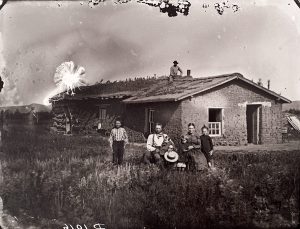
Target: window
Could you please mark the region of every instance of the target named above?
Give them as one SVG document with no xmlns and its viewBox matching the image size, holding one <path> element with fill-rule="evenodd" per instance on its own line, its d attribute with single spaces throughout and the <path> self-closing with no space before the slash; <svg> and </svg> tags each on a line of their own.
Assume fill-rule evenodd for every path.
<svg viewBox="0 0 300 229">
<path fill-rule="evenodd" d="M 209 120 L 208 119 L 209 134 L 212 136 L 221 136 L 222 132 L 222 109 L 218 108 L 209 108 L 208 112 Z"/>
<path fill-rule="evenodd" d="M 102 121 L 106 119 L 106 108 L 101 108 L 100 106 L 99 111 L 99 119 Z"/>
<path fill-rule="evenodd" d="M 220 136 L 221 134 L 221 122 L 209 122 L 209 134 L 213 136 Z"/>
<path fill-rule="evenodd" d="M 101 122 L 105 121 L 107 117 L 106 118 L 107 114 L 107 109 L 109 105 L 110 104 L 98 104 L 97 106 L 96 104 L 98 111 L 98 118 L 100 122 Z"/>
<path fill-rule="evenodd" d="M 155 126 L 154 119 L 154 114 L 155 110 L 151 108 L 147 108 L 146 111 L 146 132 L 148 133 L 152 133 L 154 130 L 154 124 Z"/>
</svg>

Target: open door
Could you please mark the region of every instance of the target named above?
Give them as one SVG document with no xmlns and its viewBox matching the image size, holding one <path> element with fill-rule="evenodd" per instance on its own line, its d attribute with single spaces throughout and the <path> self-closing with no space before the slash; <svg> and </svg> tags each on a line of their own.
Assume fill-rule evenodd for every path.
<svg viewBox="0 0 300 229">
<path fill-rule="evenodd" d="M 261 109 L 261 105 L 247 105 L 246 111 L 247 125 L 247 137 L 248 143 L 257 144 L 261 144 L 261 120 L 262 114 Z"/>
</svg>

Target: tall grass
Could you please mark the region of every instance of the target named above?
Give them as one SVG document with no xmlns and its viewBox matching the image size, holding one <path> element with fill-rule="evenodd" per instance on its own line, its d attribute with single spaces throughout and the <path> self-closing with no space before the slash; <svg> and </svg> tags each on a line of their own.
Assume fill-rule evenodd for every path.
<svg viewBox="0 0 300 229">
<path fill-rule="evenodd" d="M 194 173 L 161 170 L 154 166 L 144 166 L 139 163 L 144 147 L 130 146 L 126 151 L 126 165 L 119 167 L 113 166 L 111 162 L 111 152 L 106 141 L 98 137 L 51 135 L 38 130 L 34 131 L 14 129 L 4 139 L 1 161 L 3 182 L 0 188 L 0 194 L 4 201 L 4 206 L 15 215 L 21 216 L 30 215 L 27 219 L 31 219 L 42 228 L 61 228 L 65 224 L 85 224 L 90 226 L 96 223 L 104 223 L 109 228 L 198 228 L 221 227 L 286 227 L 294 226 L 299 223 L 299 168 L 300 156 L 299 152 L 268 152 L 248 153 L 231 153 L 217 152 L 215 160 L 217 171 L 209 171 Z"/>
</svg>

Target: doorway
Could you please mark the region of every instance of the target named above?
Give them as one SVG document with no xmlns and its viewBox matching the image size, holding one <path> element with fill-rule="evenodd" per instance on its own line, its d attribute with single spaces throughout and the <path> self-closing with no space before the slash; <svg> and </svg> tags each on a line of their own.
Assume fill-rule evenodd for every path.
<svg viewBox="0 0 300 229">
<path fill-rule="evenodd" d="M 247 129 L 247 137 L 248 143 L 257 144 L 261 144 L 261 122 L 262 118 L 261 105 L 247 105 L 246 109 Z"/>
</svg>

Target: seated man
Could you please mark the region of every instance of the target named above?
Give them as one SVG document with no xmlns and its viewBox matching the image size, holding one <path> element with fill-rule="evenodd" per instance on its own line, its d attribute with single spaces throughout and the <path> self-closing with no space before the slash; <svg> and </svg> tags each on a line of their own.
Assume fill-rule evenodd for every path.
<svg viewBox="0 0 300 229">
<path fill-rule="evenodd" d="M 148 136 L 147 143 L 147 150 L 144 154 L 143 158 L 143 162 L 146 164 L 150 164 L 151 162 L 156 163 L 161 163 L 163 159 L 163 157 L 166 151 L 167 151 L 170 144 L 174 146 L 174 145 L 173 141 L 169 138 L 167 134 L 164 134 L 162 128 L 162 124 L 158 123 L 155 126 L 155 133 Z"/>
</svg>

